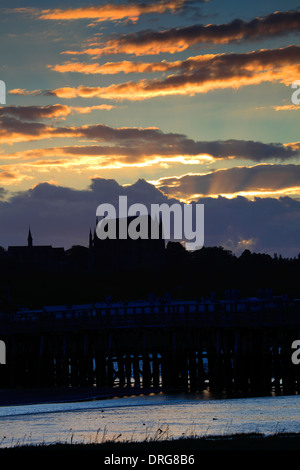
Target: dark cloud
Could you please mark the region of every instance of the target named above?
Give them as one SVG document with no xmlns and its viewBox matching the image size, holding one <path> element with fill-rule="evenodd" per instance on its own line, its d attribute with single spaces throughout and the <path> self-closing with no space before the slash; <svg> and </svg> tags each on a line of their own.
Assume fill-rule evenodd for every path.
<svg viewBox="0 0 300 470">
<path fill-rule="evenodd" d="M 275 253 L 293 257 L 297 255 L 300 251 L 300 201 L 287 197 L 277 199 L 273 198 L 256 198 L 252 200 L 242 197 L 230 199 L 219 197 L 217 199 L 211 198 L 202 198 L 197 202 L 205 204 L 205 246 L 212 246 L 221 245 L 240 253 L 243 249 L 248 248 L 252 251 L 268 253 L 272 255 Z"/>
<path fill-rule="evenodd" d="M 193 56 L 183 60 L 167 61 L 167 60 L 151 62 L 135 61 L 131 61 L 125 60 L 117 62 L 108 62 L 103 64 L 97 63 L 83 63 L 71 61 L 63 63 L 62 65 L 50 66 L 53 70 L 64 72 L 74 72 L 90 74 L 116 74 L 121 72 L 128 73 L 179 72 L 178 76 L 183 73 L 202 72 L 202 81 L 206 81 L 220 78 L 220 70 L 225 68 L 225 76 L 238 77 L 237 68 L 242 69 L 240 76 L 246 72 L 259 72 L 252 67 L 257 66 L 268 68 L 272 66 L 278 67 L 290 64 L 299 59 L 300 53 L 300 47 L 295 45 L 282 48 L 261 50 L 244 53 L 216 54 L 210 54 Z M 93 91 L 93 87 L 82 87 L 82 93 L 85 92 Z M 55 96 L 55 90 L 51 93 Z M 152 83 L 148 81 L 145 83 Z"/>
<path fill-rule="evenodd" d="M 118 147 L 114 146 L 110 147 L 93 146 L 73 147 L 66 147 L 63 152 L 73 154 L 104 155 L 128 155 L 128 160 L 133 157 L 133 161 L 143 160 L 145 155 L 190 155 L 194 156 L 202 154 L 207 154 L 216 159 L 225 159 L 231 157 L 254 160 L 258 162 L 270 159 L 279 159 L 283 160 L 297 157 L 300 149 L 278 143 L 266 143 L 251 141 L 247 141 L 232 139 L 225 141 L 195 141 L 186 137 L 185 135 L 176 133 L 164 133 L 158 129 L 124 128 L 113 128 L 102 124 L 94 125 L 78 127 L 71 130 L 67 128 L 65 130 L 66 134 L 74 133 L 74 135 L 83 136 L 89 139 L 107 142 L 117 142 L 124 145 Z M 61 127 L 56 130 L 61 134 L 64 132 Z"/>
<path fill-rule="evenodd" d="M 193 95 L 225 88 L 238 88 L 251 85 L 258 85 L 265 82 L 290 84 L 293 76 L 299 73 L 300 46 L 288 46 L 283 48 L 261 50 L 244 53 L 214 54 L 207 54 L 202 56 L 192 57 L 183 61 L 164 63 L 165 70 L 177 70 L 177 73 L 169 75 L 165 78 L 143 79 L 136 82 L 130 81 L 109 85 L 105 87 L 88 87 L 80 85 L 76 87 L 63 87 L 52 90 L 51 94 L 61 98 L 101 98 L 105 99 L 139 101 L 163 96 L 180 95 Z M 152 68 L 157 69 L 157 61 Z M 124 71 L 128 65 L 125 60 Z M 137 64 L 137 71 L 142 65 Z M 151 63 L 146 66 L 151 68 Z"/>
<path fill-rule="evenodd" d="M 1 187 L 0 188 L 0 200 L 2 200 L 5 196 L 7 194 L 7 190 L 5 188 Z"/>
<path fill-rule="evenodd" d="M 79 138 L 83 137 L 92 141 L 99 141 L 111 145 L 95 145 L 85 146 L 76 145 L 61 147 L 44 148 L 39 151 L 28 151 L 28 157 L 69 155 L 74 156 L 86 155 L 95 156 L 105 156 L 126 163 L 136 163 L 145 161 L 146 157 L 159 156 L 189 156 L 208 155 L 215 159 L 240 158 L 260 162 L 267 160 L 286 160 L 298 157 L 300 149 L 296 146 L 289 146 L 278 143 L 265 143 L 253 141 L 247 141 L 232 139 L 224 141 L 196 141 L 178 133 L 165 133 L 156 128 L 114 128 L 103 124 L 80 126 L 54 126 L 34 121 L 27 121 L 27 113 L 21 121 L 21 117 L 23 112 L 18 109 L 19 119 L 8 115 L 0 115 L 0 140 L 6 142 L 48 139 L 55 137 L 64 137 Z M 35 109 L 32 114 L 36 116 Z M 8 156 L 14 157 L 14 153 Z"/>
<path fill-rule="evenodd" d="M 285 67 L 299 63 L 300 55 L 300 47 L 296 46 L 289 46 L 281 49 L 265 50 L 261 50 L 248 53 L 240 53 L 220 54 L 199 58 L 192 58 L 182 62 L 179 66 L 182 72 L 177 74 L 171 75 L 162 80 L 148 80 L 145 84 L 145 91 L 165 90 L 175 90 L 187 85 L 201 85 L 205 86 L 218 83 L 222 86 L 226 87 L 226 81 L 230 82 L 232 86 L 241 86 L 239 80 L 244 79 L 250 84 L 255 82 L 276 80 L 276 71 L 279 71 L 277 80 L 282 81 L 286 78 L 286 72 Z M 198 92 L 195 88 L 194 92 Z"/>
<path fill-rule="evenodd" d="M 300 165 L 259 165 L 252 167 L 237 167 L 224 170 L 217 170 L 211 173 L 202 175 L 198 174 L 190 174 L 177 178 L 162 178 L 159 188 L 167 195 L 184 198 L 198 194 L 206 195 L 231 194 L 241 192 L 278 191 L 291 188 L 300 187 Z"/>
<path fill-rule="evenodd" d="M 11 180 L 16 179 L 19 177 L 16 174 L 9 171 L 6 171 L 0 170 L 0 180 Z M 1 195 L 0 193 L 0 197 L 1 199 Z"/>
<path fill-rule="evenodd" d="M 53 105 L 43 106 L 12 106 L 0 107 L 0 116 L 10 116 L 18 119 L 22 121 L 36 121 L 41 120 L 47 118 L 53 118 L 67 115 L 70 111 L 68 106 L 57 104 Z"/>
<path fill-rule="evenodd" d="M 28 137 L 37 138 L 43 138 L 43 136 L 49 136 L 48 130 L 48 126 L 42 123 L 36 122 L 30 122 L 22 121 L 13 117 L 9 116 L 0 116 L 0 140 L 11 142 L 15 139 L 18 140 L 28 140 Z"/>
<path fill-rule="evenodd" d="M 281 36 L 286 36 L 294 32 L 299 32 L 300 26 L 300 11 L 293 11 L 278 12 L 272 13 L 263 17 L 257 17 L 248 22 L 238 18 L 228 23 L 222 24 L 197 24 L 180 28 L 176 28 L 160 31 L 147 30 L 129 34 L 123 34 L 116 38 L 110 40 L 101 47 L 95 49 L 94 54 L 112 54 L 122 52 L 133 53 L 137 55 L 157 53 L 160 52 L 174 52 L 184 50 L 194 45 L 207 44 L 211 43 L 216 44 L 226 44 L 234 42 L 238 42 L 270 38 Z"/>
<path fill-rule="evenodd" d="M 92 129 L 83 129 L 83 135 L 92 139 L 118 141 L 123 142 L 123 146 L 86 146 L 66 147 L 62 148 L 62 153 L 73 155 L 117 155 L 126 157 L 121 161 L 129 163 L 144 161 L 146 156 L 158 155 L 173 156 L 182 155 L 193 156 L 202 155 L 207 155 L 211 156 L 215 159 L 226 159 L 232 157 L 250 160 L 258 162 L 269 160 L 286 160 L 299 157 L 299 149 L 277 143 L 271 143 L 267 144 L 260 142 L 235 140 L 233 139 L 226 141 L 213 141 L 209 142 L 195 141 L 179 134 L 164 134 L 159 131 L 154 130 L 144 133 L 142 129 L 132 133 L 130 128 L 128 134 L 124 128 L 119 135 L 117 130 L 111 134 L 104 131 L 102 126 L 92 126 Z"/>
<path fill-rule="evenodd" d="M 136 202 L 145 204 L 149 207 L 150 203 L 176 202 L 176 199 L 168 199 L 161 191 L 142 179 L 130 186 L 121 186 L 115 180 L 94 179 L 87 190 L 76 190 L 44 183 L 38 185 L 34 188 L 15 195 L 7 201 L 0 201 L 0 245 L 26 244 L 28 227 L 30 224 L 35 243 L 69 247 L 75 244 L 82 244 L 87 246 L 89 229 L 94 227 L 96 210 L 98 205 L 105 202 L 117 203 L 119 195 L 127 195 L 129 204 Z M 300 250 L 300 201 L 286 197 L 277 199 L 271 198 L 256 198 L 251 201 L 243 197 L 228 199 L 223 197 L 213 198 L 206 197 L 199 200 L 205 206 L 205 246 L 224 246 L 238 252 L 246 248 L 259 252 L 277 253 L 286 256 L 296 256 Z"/>
<path fill-rule="evenodd" d="M 120 195 L 127 195 L 129 205 L 140 201 L 149 207 L 152 201 L 159 203 L 165 202 L 169 199 L 160 191 L 142 179 L 131 186 L 121 186 L 114 180 L 96 178 L 91 181 L 90 187 L 85 190 L 77 190 L 66 187 L 57 186 L 47 183 L 42 183 L 29 190 L 15 194 L 8 200 L 0 202 L 0 246 L 19 244 L 26 244 L 28 227 L 30 224 L 36 244 L 51 244 L 68 248 L 75 244 L 87 245 L 88 241 L 89 230 L 95 228 L 96 210 L 99 204 L 104 203 L 117 204 Z"/>
</svg>

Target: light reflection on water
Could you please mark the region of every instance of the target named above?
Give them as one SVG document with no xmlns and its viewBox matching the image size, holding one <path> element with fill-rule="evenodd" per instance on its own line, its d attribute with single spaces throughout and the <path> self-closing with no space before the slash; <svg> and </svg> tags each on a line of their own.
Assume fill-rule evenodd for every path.
<svg viewBox="0 0 300 470">
<path fill-rule="evenodd" d="M 206 399 L 197 395 L 174 395 L 156 394 L 158 395 L 136 396 L 72 403 L 61 403 L 0 407 L 0 446 L 5 447 L 14 445 L 62 442 L 100 442 L 110 439 L 131 441 L 136 440 L 174 438 L 192 435 L 221 435 L 242 432 L 260 432 L 266 434 L 272 434 L 278 432 L 300 432 L 300 396 L 281 396 L 248 398 Z"/>
</svg>

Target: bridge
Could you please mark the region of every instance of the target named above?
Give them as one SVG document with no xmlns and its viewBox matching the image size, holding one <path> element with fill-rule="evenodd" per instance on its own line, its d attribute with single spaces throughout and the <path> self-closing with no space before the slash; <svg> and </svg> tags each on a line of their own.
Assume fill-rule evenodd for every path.
<svg viewBox="0 0 300 470">
<path fill-rule="evenodd" d="M 255 298 L 218 300 L 204 299 L 191 301 L 175 300 L 169 298 L 124 302 L 112 302 L 109 298 L 104 302 L 81 305 L 46 306 L 37 310 L 23 309 L 13 312 L 1 312 L 0 317 L 0 340 L 6 344 L 6 364 L 0 364 L 0 388 L 29 387 L 84 387 L 88 386 L 148 390 L 170 390 L 201 391 L 209 386 L 209 390 L 250 393 L 271 393 L 274 389 L 296 394 L 300 389 L 300 367 L 292 363 L 292 343 L 300 337 L 300 299 L 288 300 L 283 297 L 265 299 Z"/>
</svg>

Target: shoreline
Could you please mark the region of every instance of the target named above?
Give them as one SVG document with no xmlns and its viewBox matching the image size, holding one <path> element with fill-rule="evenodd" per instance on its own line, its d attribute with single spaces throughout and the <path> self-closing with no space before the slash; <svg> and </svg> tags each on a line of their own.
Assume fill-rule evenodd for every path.
<svg viewBox="0 0 300 470">
<path fill-rule="evenodd" d="M 15 406 L 19 406 L 60 403 L 69 403 L 109 399 L 136 396 L 167 394 L 171 395 L 173 394 L 196 395 L 204 400 L 213 399 L 231 399 L 246 398 L 284 396 L 297 396 L 299 393 L 283 393 L 282 391 L 266 394 L 249 394 L 218 392 L 211 392 L 208 388 L 201 391 L 189 391 L 183 388 L 164 388 L 160 387 L 156 388 L 127 387 L 121 388 L 95 387 L 91 386 L 89 387 L 60 387 L 38 388 L 28 388 L 0 389 L 0 407 Z"/>
<path fill-rule="evenodd" d="M 147 456 L 149 454 L 158 453 L 174 455 L 192 453 L 196 456 L 204 452 L 213 454 L 216 450 L 218 455 L 223 452 L 227 453 L 231 451 L 235 454 L 240 451 L 270 451 L 274 452 L 283 451 L 300 452 L 300 432 L 283 432 L 266 435 L 258 432 L 256 433 L 245 433 L 226 435 L 204 435 L 164 439 L 157 439 L 141 441 L 110 441 L 90 443 L 73 442 L 69 443 L 61 442 L 46 444 L 18 444 L 6 447 L 0 447 L 0 453 L 7 452 L 13 455 L 25 452 L 56 454 L 57 453 L 73 452 L 77 453 L 96 452 L 98 456 L 131 454 Z M 188 393 L 183 390 L 148 389 L 134 388 L 114 389 L 91 387 L 58 387 L 60 388 L 34 389 L 0 389 L 0 407 L 35 405 L 41 404 L 78 402 L 135 396 L 153 395 L 157 394 Z M 235 395 L 212 394 L 211 399 L 248 398 Z M 202 396 L 202 400 L 209 400 L 210 398 Z M 280 392 L 277 396 L 286 396 Z M 200 397 L 203 392 L 198 392 Z M 267 394 L 266 398 L 272 396 Z"/>
<path fill-rule="evenodd" d="M 194 456 L 203 455 L 203 452 L 220 452 L 224 451 L 228 452 L 249 451 L 270 451 L 274 452 L 285 451 L 300 451 L 300 432 L 298 433 L 276 433 L 271 435 L 267 435 L 259 433 L 246 433 L 227 435 L 218 435 L 178 438 L 164 440 L 134 441 L 106 441 L 102 443 L 64 443 L 19 445 L 0 448 L 0 453 L 6 452 L 13 454 L 18 454 L 24 452 L 39 452 L 43 453 L 48 452 L 52 453 L 57 452 L 96 452 L 98 456 L 105 455 L 129 455 L 128 453 L 145 456 L 159 452 L 163 454 L 175 455 L 187 453 L 193 453 Z"/>
</svg>

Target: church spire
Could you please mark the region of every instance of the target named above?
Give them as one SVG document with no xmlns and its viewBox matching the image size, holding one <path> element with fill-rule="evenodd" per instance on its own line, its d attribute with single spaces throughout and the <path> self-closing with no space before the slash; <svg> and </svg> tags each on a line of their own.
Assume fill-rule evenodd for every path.
<svg viewBox="0 0 300 470">
<path fill-rule="evenodd" d="M 29 228 L 28 237 L 27 241 L 28 239 L 28 247 L 32 247 L 33 245 L 33 239 L 31 233 L 30 226 Z"/>
</svg>

